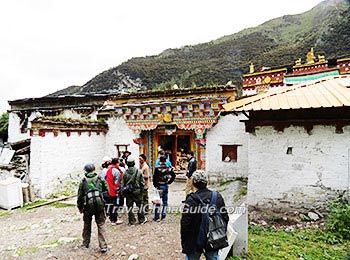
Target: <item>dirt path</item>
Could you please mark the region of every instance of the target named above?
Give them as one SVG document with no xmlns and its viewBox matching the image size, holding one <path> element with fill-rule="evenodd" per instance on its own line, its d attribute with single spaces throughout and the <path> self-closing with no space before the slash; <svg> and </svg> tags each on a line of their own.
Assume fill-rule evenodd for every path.
<svg viewBox="0 0 350 260">
<path fill-rule="evenodd" d="M 82 227 L 83 225 L 82 216 L 77 210 L 75 206 L 61 207 L 57 207 L 50 205 L 31 210 L 16 209 L 8 215 L 0 217 L 0 259 L 98 259 L 128 259 L 130 255 L 137 254 L 140 259 L 183 259 L 180 242 L 180 219 L 181 215 L 178 213 L 169 213 L 166 219 L 159 222 L 150 221 L 143 225 L 128 226 L 126 214 L 120 215 L 125 224 L 117 226 L 112 226 L 108 220 L 106 226 L 109 250 L 107 254 L 101 254 L 99 251 L 96 234 L 96 226 L 93 225 L 91 245 L 89 249 L 80 248 Z M 169 198 L 169 206 L 179 206 L 184 198 L 184 183 L 175 183 L 170 187 Z M 232 187 L 220 187 L 216 190 L 220 190 L 224 195 L 226 191 L 232 198 Z M 147 216 L 150 219 L 154 216 Z M 71 201 L 74 205 L 75 200 Z M 227 200 L 230 200 L 227 195 Z"/>
</svg>

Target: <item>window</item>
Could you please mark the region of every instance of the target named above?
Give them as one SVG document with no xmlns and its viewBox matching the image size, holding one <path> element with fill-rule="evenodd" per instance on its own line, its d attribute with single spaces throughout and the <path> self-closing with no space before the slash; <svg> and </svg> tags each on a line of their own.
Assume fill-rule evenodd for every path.
<svg viewBox="0 0 350 260">
<path fill-rule="evenodd" d="M 115 144 L 117 151 L 118 157 L 121 157 L 123 153 L 123 152 L 127 151 L 127 149 L 129 145 L 130 144 Z"/>
<path fill-rule="evenodd" d="M 222 147 L 222 161 L 225 162 L 237 162 L 237 149 L 238 145 L 221 145 Z"/>
</svg>

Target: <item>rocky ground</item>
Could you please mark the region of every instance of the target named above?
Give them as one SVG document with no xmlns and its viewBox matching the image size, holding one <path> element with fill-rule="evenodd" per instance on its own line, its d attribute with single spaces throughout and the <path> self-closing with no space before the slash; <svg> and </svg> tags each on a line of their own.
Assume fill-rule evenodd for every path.
<svg viewBox="0 0 350 260">
<path fill-rule="evenodd" d="M 92 242 L 89 249 L 80 248 L 82 227 L 83 223 L 82 218 L 74 205 L 70 206 L 63 204 L 54 204 L 29 210 L 17 209 L 10 212 L 0 211 L 0 259 L 119 259 L 128 259 L 135 254 L 141 259 L 183 259 L 181 248 L 179 231 L 181 214 L 177 213 L 168 214 L 167 218 L 160 222 L 150 221 L 143 225 L 127 226 L 127 217 L 124 213 L 121 217 L 125 223 L 118 226 L 113 226 L 107 221 L 106 226 L 109 249 L 108 254 L 101 254 L 98 247 L 95 224 L 93 228 Z M 244 183 L 237 181 L 220 185 L 214 188 L 224 195 L 227 205 L 241 203 L 244 199 Z M 185 183 L 175 183 L 170 187 L 169 200 L 170 206 L 179 206 L 184 198 Z M 69 202 L 74 204 L 75 200 Z"/>
</svg>

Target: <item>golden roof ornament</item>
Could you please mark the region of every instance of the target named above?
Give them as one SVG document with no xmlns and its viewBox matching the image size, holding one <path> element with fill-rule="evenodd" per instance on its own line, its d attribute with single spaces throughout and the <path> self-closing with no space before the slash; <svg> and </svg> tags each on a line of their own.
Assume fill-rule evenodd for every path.
<svg viewBox="0 0 350 260">
<path fill-rule="evenodd" d="M 311 64 L 315 63 L 315 58 L 316 58 L 314 54 L 314 51 L 313 46 L 309 52 L 308 52 L 306 56 L 307 58 L 307 63 L 310 64 Z"/>
<path fill-rule="evenodd" d="M 300 59 L 295 60 L 295 66 L 301 66 L 301 58 L 298 58 Z"/>
<path fill-rule="evenodd" d="M 326 62 L 325 55 L 318 55 L 318 62 L 323 62 L 321 63 Z"/>
<path fill-rule="evenodd" d="M 250 73 L 254 73 L 254 66 L 252 62 L 249 67 L 250 69 Z"/>
</svg>

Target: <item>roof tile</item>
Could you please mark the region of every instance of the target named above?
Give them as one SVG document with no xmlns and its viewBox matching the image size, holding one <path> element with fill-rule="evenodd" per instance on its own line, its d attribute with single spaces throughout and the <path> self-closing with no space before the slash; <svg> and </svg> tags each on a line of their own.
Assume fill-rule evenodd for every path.
<svg viewBox="0 0 350 260">
<path fill-rule="evenodd" d="M 226 112 L 235 111 L 268 110 L 291 109 L 302 109 L 328 107 L 335 107 L 350 106 L 350 75 L 344 75 L 340 76 L 334 76 L 307 84 L 302 84 L 284 88 L 257 95 L 239 100 L 223 105 L 223 110 Z"/>
</svg>

